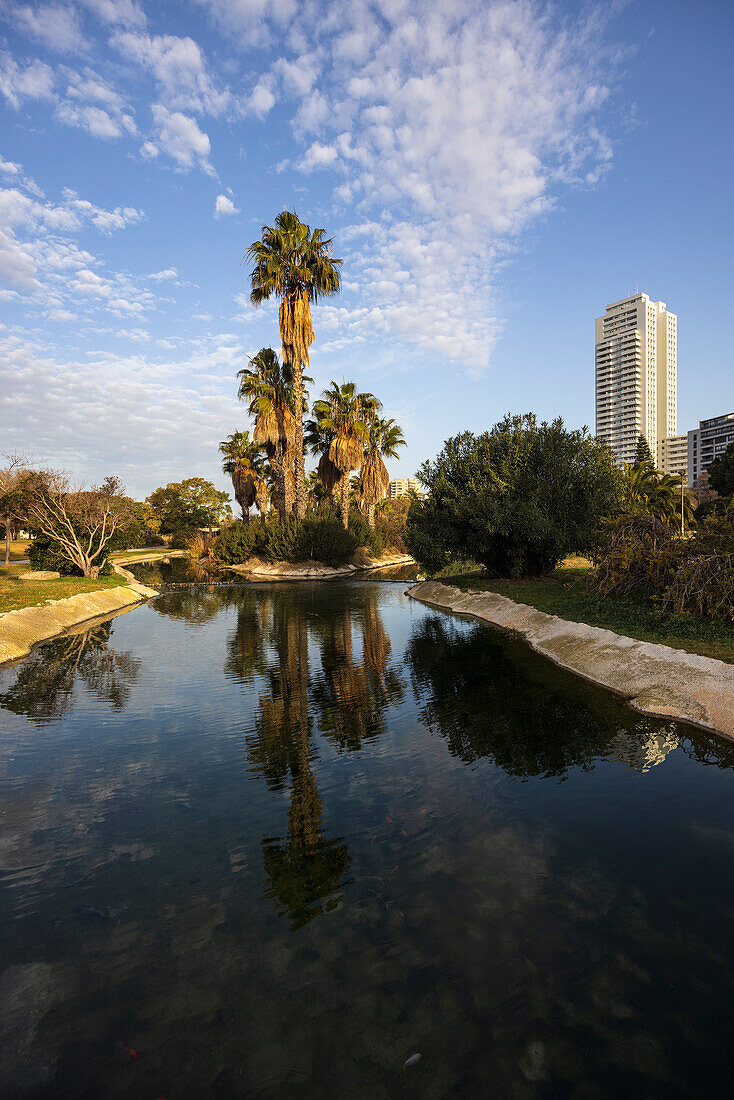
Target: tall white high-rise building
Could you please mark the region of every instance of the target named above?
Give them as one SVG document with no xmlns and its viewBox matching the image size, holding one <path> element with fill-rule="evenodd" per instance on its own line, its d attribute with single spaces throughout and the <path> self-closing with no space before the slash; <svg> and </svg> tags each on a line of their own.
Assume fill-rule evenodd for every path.
<svg viewBox="0 0 734 1100">
<path fill-rule="evenodd" d="M 629 297 L 608 305 L 605 314 L 595 321 L 596 400 L 596 434 L 610 443 L 618 462 L 633 462 L 639 435 L 646 437 L 654 459 L 658 454 L 658 441 L 675 436 L 677 419 L 677 316 L 666 309 L 665 303 L 651 301 L 647 294 L 637 293 Z"/>
</svg>

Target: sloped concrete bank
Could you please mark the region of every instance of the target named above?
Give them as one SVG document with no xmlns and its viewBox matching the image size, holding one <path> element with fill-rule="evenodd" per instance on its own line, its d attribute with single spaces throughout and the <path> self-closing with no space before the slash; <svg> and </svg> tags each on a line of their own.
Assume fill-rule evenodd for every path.
<svg viewBox="0 0 734 1100">
<path fill-rule="evenodd" d="M 0 617 L 0 665 L 27 657 L 33 645 L 57 636 L 65 631 L 91 620 L 110 618 L 123 612 L 159 593 L 138 583 L 133 580 L 133 584 L 81 594 L 63 599 L 4 613 Z"/>
<path fill-rule="evenodd" d="M 496 593 L 463 592 L 458 588 L 427 580 L 410 587 L 407 594 L 418 601 L 443 610 L 471 616 L 521 635 L 533 649 L 558 665 L 620 695 L 636 710 L 645 714 L 681 720 L 734 739 L 734 665 L 669 647 L 628 638 L 605 629 L 565 620 L 513 601 Z"/>
<path fill-rule="evenodd" d="M 352 575 L 394 566 L 412 564 L 414 560 L 410 555 L 393 555 L 378 559 L 364 557 L 364 564 L 349 564 L 338 568 L 316 562 L 310 563 L 264 562 L 254 557 L 242 565 L 229 566 L 228 570 L 245 575 L 275 580 L 303 580 L 328 579 Z"/>
</svg>

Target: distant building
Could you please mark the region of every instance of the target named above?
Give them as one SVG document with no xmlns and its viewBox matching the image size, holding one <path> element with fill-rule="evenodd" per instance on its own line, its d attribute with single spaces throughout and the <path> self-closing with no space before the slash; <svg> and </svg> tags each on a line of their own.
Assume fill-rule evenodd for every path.
<svg viewBox="0 0 734 1100">
<path fill-rule="evenodd" d="M 663 473 L 677 476 L 682 473 L 688 475 L 688 435 L 667 437 L 658 441 L 657 460 L 657 468 Z"/>
<path fill-rule="evenodd" d="M 734 442 L 734 412 L 700 421 L 699 427 L 687 432 L 688 447 L 687 468 L 689 486 L 698 479 L 702 473 L 707 472 L 715 458 L 723 454 L 730 443 Z"/>
<path fill-rule="evenodd" d="M 415 478 L 397 478 L 390 481 L 388 491 L 388 499 L 395 500 L 408 495 L 412 492 L 414 492 L 421 496 L 423 495 L 420 482 Z"/>
<path fill-rule="evenodd" d="M 609 443 L 619 463 L 633 462 L 639 435 L 646 437 L 652 454 L 657 455 L 659 440 L 675 437 L 677 417 L 677 316 L 667 310 L 665 303 L 651 301 L 647 294 L 637 293 L 629 297 L 607 305 L 605 314 L 597 318 L 595 324 L 596 435 Z"/>
</svg>

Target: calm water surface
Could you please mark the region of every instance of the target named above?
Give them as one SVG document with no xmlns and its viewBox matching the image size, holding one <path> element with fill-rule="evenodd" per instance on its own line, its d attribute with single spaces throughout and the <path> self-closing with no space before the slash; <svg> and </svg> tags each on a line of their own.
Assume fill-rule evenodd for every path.
<svg viewBox="0 0 734 1100">
<path fill-rule="evenodd" d="M 414 605 L 395 584 L 337 583 L 170 591 L 130 614 L 39 648 L 17 668 L 0 671 L 0 1096 L 165 1098 L 230 1097 L 649 1097 L 730 1095 L 734 908 L 734 745 L 677 724 L 648 720 L 483 627 Z"/>
</svg>

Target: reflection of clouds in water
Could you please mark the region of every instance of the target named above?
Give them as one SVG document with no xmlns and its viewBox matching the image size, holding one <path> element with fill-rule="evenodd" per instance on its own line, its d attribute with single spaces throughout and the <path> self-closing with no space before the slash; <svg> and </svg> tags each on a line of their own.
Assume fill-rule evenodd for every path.
<svg viewBox="0 0 734 1100">
<path fill-rule="evenodd" d="M 669 753 L 678 747 L 679 739 L 674 729 L 662 729 L 645 735 L 637 735 L 621 730 L 610 739 L 611 756 L 628 768 L 644 773 L 664 762 Z"/>
</svg>

